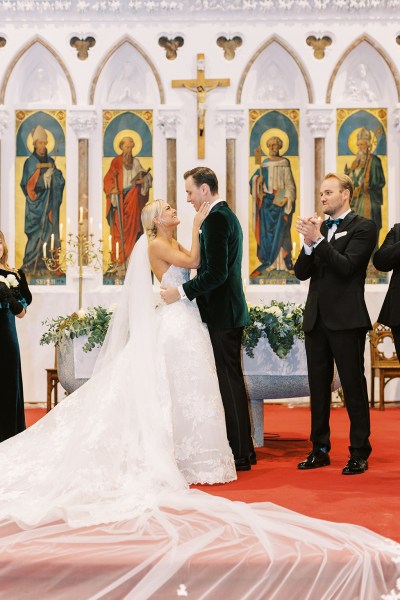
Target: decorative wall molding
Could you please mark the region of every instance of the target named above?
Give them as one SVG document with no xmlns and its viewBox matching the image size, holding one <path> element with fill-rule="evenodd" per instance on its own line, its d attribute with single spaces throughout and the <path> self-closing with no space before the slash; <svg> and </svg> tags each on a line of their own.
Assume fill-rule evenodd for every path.
<svg viewBox="0 0 400 600">
<path fill-rule="evenodd" d="M 68 114 L 68 123 L 74 131 L 78 138 L 79 139 L 88 139 L 93 131 L 96 129 L 98 122 L 98 116 L 95 110 L 89 109 L 81 109 L 77 108 L 69 111 Z"/>
<path fill-rule="evenodd" d="M 93 47 L 96 43 L 95 37 L 89 36 L 84 39 L 75 36 L 70 39 L 70 45 L 77 50 L 77 55 L 78 59 L 83 60 L 87 60 L 89 53 L 89 49 Z"/>
<path fill-rule="evenodd" d="M 32 19 L 35 15 L 42 19 L 48 15 L 53 19 L 58 16 L 64 20 L 72 21 L 96 18 L 100 19 L 118 15 L 132 17 L 136 20 L 142 16 L 147 19 L 162 17 L 164 21 L 169 15 L 174 21 L 178 18 L 187 19 L 188 14 L 192 16 L 200 13 L 215 17 L 257 19 L 261 16 L 278 19 L 290 15 L 290 19 L 308 19 L 312 16 L 319 18 L 331 18 L 339 20 L 344 17 L 365 18 L 373 16 L 375 20 L 387 20 L 388 16 L 397 17 L 400 7 L 400 0 L 237 0 L 0 0 L 0 14 L 20 20 Z"/>
<path fill-rule="evenodd" d="M 175 60 L 177 56 L 177 52 L 179 48 L 183 46 L 184 40 L 182 36 L 177 36 L 174 38 L 169 38 L 165 36 L 161 36 L 158 41 L 159 46 L 165 49 L 166 53 L 166 58 L 169 60 Z"/>
<path fill-rule="evenodd" d="M 315 138 L 325 138 L 329 129 L 334 122 L 334 110 L 329 107 L 313 107 L 307 109 L 306 114 L 306 121 L 309 128 L 314 139 Z"/>
<path fill-rule="evenodd" d="M 4 107 L 0 107 L 0 141 L 8 127 L 10 119 L 9 114 L 9 113 Z"/>
<path fill-rule="evenodd" d="M 313 53 L 315 58 L 319 60 L 323 59 L 325 56 L 325 48 L 332 44 L 332 39 L 328 36 L 317 37 L 313 35 L 311 35 L 306 38 L 306 43 L 313 48 L 314 52 Z"/>
<path fill-rule="evenodd" d="M 237 139 L 241 132 L 245 123 L 245 110 L 241 107 L 224 107 L 218 108 L 216 120 L 218 124 L 225 126 L 225 135 L 226 139 Z"/>
<path fill-rule="evenodd" d="M 397 108 L 393 111 L 393 122 L 394 126 L 398 133 L 400 133 L 400 103 Z"/>
<path fill-rule="evenodd" d="M 157 124 L 166 139 L 176 139 L 177 135 L 177 127 L 181 120 L 180 116 L 181 112 L 181 109 L 164 107 L 158 109 L 157 114 Z"/>
<path fill-rule="evenodd" d="M 242 45 L 243 41 L 240 36 L 234 36 L 233 38 L 229 39 L 224 36 L 220 36 L 217 40 L 217 45 L 224 49 L 224 58 L 227 60 L 233 60 L 235 57 L 236 49 Z"/>
</svg>

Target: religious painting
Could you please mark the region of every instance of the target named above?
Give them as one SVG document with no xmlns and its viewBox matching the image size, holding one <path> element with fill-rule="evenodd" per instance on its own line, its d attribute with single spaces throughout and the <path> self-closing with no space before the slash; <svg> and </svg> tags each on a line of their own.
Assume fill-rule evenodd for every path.
<svg viewBox="0 0 400 600">
<path fill-rule="evenodd" d="M 152 199 L 153 170 L 153 114 L 151 110 L 128 111 L 124 110 L 104 110 L 103 115 L 103 266 L 103 284 L 123 284 L 130 256 L 136 242 L 143 233 L 141 221 L 141 212 L 145 204 Z"/>
<path fill-rule="evenodd" d="M 354 193 L 351 203 L 351 207 L 354 212 L 375 222 L 378 232 L 378 247 L 384 241 L 388 228 L 387 168 L 387 109 L 337 109 L 337 168 L 338 172 L 347 174 L 352 180 L 354 185 Z M 367 273 L 367 283 L 387 283 L 387 275 L 376 270 L 370 260 Z"/>
<path fill-rule="evenodd" d="M 16 156 L 15 175 L 16 199 L 15 214 L 16 264 L 24 270 L 29 284 L 46 285 L 61 285 L 66 283 L 65 273 L 59 259 L 62 252 L 62 230 L 66 215 L 65 196 L 65 179 L 66 167 L 65 144 L 66 110 L 17 110 L 16 115 Z"/>
<path fill-rule="evenodd" d="M 294 274 L 293 266 L 299 251 L 299 237 L 294 226 L 295 218 L 298 214 L 299 204 L 297 196 L 299 188 L 299 109 L 277 110 L 264 110 L 250 109 L 249 114 L 249 233 L 249 283 L 258 285 L 269 284 L 289 284 L 300 283 Z"/>
</svg>

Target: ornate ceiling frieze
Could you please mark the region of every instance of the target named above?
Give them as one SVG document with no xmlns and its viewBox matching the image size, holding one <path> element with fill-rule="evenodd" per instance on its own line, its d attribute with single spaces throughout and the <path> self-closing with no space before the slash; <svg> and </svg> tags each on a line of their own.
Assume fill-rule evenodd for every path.
<svg viewBox="0 0 400 600">
<path fill-rule="evenodd" d="M 352 15 L 362 18 L 387 19 L 389 15 L 395 18 L 399 16 L 400 0 L 0 0 L 0 15 L 17 17 L 21 16 L 22 20 L 37 14 L 54 18 L 58 15 L 70 21 L 87 16 L 92 18 L 96 15 L 100 18 L 109 15 L 131 16 L 136 18 L 144 17 L 165 18 L 169 15 L 175 19 L 190 19 L 196 14 L 201 14 L 203 18 L 222 16 L 220 17 L 255 19 L 265 16 L 279 18 L 287 16 L 291 19 L 315 17 L 320 18 L 340 18 L 344 15 Z"/>
</svg>

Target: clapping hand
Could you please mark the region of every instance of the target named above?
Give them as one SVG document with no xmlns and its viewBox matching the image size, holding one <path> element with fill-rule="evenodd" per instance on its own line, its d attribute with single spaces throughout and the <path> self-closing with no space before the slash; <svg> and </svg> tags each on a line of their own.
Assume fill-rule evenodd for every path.
<svg viewBox="0 0 400 600">
<path fill-rule="evenodd" d="M 321 234 L 320 229 L 322 222 L 321 218 L 315 213 L 313 216 L 305 218 L 299 217 L 295 225 L 296 229 L 298 233 L 304 236 L 304 241 L 307 245 L 311 246 L 315 241 Z"/>
</svg>

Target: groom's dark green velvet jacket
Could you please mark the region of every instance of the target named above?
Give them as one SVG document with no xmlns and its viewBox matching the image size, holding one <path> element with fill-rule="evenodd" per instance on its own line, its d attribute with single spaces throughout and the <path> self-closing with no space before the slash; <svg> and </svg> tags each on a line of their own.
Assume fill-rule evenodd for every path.
<svg viewBox="0 0 400 600">
<path fill-rule="evenodd" d="M 201 263 L 195 278 L 183 284 L 183 289 L 188 299 L 192 300 L 196 297 L 202 320 L 211 326 L 220 329 L 226 329 L 242 327 L 249 323 L 248 312 L 242 285 L 241 268 L 243 245 L 243 234 L 239 221 L 225 201 L 221 201 L 213 207 L 208 216 L 202 225 L 200 237 L 200 259 Z"/>
</svg>

